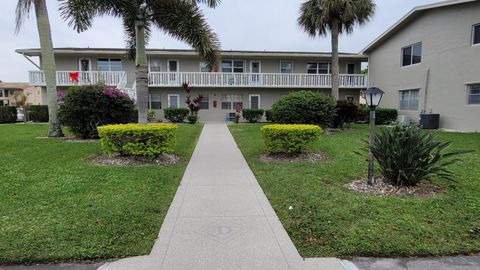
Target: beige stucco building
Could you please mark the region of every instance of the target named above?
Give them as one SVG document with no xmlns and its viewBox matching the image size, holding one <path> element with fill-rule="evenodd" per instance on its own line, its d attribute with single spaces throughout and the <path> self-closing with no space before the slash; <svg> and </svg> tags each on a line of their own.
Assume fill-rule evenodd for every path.
<svg viewBox="0 0 480 270">
<path fill-rule="evenodd" d="M 192 50 L 163 50 L 151 49 L 147 51 L 149 63 L 149 80 L 150 108 L 158 111 L 157 116 L 162 117 L 162 109 L 169 107 L 184 107 L 186 94 L 181 85 L 186 82 L 195 89 L 193 95 L 202 94 L 205 98 L 201 105 L 200 118 L 204 121 L 225 121 L 229 114 L 235 111 L 235 107 L 269 109 L 278 98 L 292 91 L 305 90 L 317 90 L 329 95 L 331 87 L 331 55 L 327 53 L 248 51 L 222 51 L 219 66 L 212 72 L 208 72 L 200 57 Z M 76 84 L 82 85 L 101 82 L 118 87 L 134 95 L 135 91 L 135 63 L 126 58 L 126 49 L 62 48 L 56 48 L 55 53 L 57 72 L 57 85 L 61 90 Z M 359 101 L 360 91 L 367 87 L 367 76 L 361 73 L 362 62 L 367 60 L 365 55 L 341 53 L 340 58 L 340 98 Z M 28 72 L 30 83 L 44 88 L 44 79 L 41 70 Z M 29 57 L 40 57 L 40 49 L 23 49 L 16 52 Z M 78 83 L 72 80 L 78 71 Z"/>
<path fill-rule="evenodd" d="M 27 104 L 32 105 L 46 105 L 46 100 L 44 100 L 46 97 L 45 90 L 40 87 L 34 86 L 28 83 L 14 83 L 0 82 L 0 106 L 16 106 L 15 95 L 16 92 L 20 92 L 27 96 Z"/>
<path fill-rule="evenodd" d="M 381 106 L 399 109 L 399 115 L 408 115 L 413 122 L 418 122 L 419 116 L 421 112 L 440 114 L 440 128 L 464 131 L 480 131 L 480 1 L 470 0 L 454 0 L 415 8 L 361 52 L 367 54 L 369 63 L 369 85 L 378 87 L 385 91 Z"/>
</svg>

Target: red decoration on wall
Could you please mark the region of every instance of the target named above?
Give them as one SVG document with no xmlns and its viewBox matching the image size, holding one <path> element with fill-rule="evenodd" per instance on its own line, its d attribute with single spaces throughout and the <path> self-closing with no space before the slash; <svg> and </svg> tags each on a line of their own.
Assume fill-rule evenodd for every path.
<svg viewBox="0 0 480 270">
<path fill-rule="evenodd" d="M 79 80 L 79 72 L 71 72 L 70 71 L 69 76 L 73 83 L 74 83 L 78 84 Z"/>
<path fill-rule="evenodd" d="M 217 102 L 215 99 L 213 102 L 213 107 L 216 108 L 217 108 Z"/>
</svg>

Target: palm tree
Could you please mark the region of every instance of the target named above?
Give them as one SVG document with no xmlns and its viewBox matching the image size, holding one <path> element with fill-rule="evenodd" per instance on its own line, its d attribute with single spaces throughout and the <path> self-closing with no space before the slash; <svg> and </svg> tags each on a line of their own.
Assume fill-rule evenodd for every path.
<svg viewBox="0 0 480 270">
<path fill-rule="evenodd" d="M 166 32 L 172 36 L 188 43 L 203 57 L 211 70 L 217 64 L 219 45 L 217 37 L 209 27 L 198 5 L 203 2 L 214 9 L 220 0 L 60 0 L 62 14 L 65 20 L 79 32 L 85 31 L 92 26 L 92 22 L 95 16 L 110 15 L 121 18 L 127 39 L 127 44 L 131 56 L 135 55 L 136 69 L 137 104 L 139 113 L 138 124 L 147 124 L 148 97 L 148 66 L 145 48 L 150 36 L 152 27 L 156 27 Z"/>
<path fill-rule="evenodd" d="M 24 20 L 27 18 L 31 10 L 32 5 L 34 6 L 38 31 L 39 35 L 41 51 L 41 65 L 44 73 L 46 85 L 47 93 L 49 116 L 49 122 L 48 137 L 62 137 L 63 135 L 60 123 L 57 116 L 57 101 L 56 78 L 56 68 L 53 47 L 51 35 L 51 31 L 48 14 L 46 3 L 46 0 L 18 0 L 16 11 L 16 33 L 18 33 Z"/>
<path fill-rule="evenodd" d="M 339 100 L 339 63 L 338 42 L 339 34 L 345 33 L 350 34 L 353 30 L 355 25 L 363 25 L 371 19 L 375 10 L 375 5 L 373 0 L 308 0 L 302 4 L 298 21 L 299 25 L 312 37 L 325 36 L 327 32 L 331 32 L 332 54 L 332 96 L 335 100 Z"/>
</svg>

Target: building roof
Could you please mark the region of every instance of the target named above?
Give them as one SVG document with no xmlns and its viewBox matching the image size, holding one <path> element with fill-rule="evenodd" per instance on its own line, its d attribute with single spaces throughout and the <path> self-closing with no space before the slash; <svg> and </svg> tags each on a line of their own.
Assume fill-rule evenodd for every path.
<svg viewBox="0 0 480 270">
<path fill-rule="evenodd" d="M 32 86 L 31 84 L 27 83 L 18 82 L 14 83 L 0 82 L 0 89 L 17 89 L 22 90 L 28 88 Z"/>
<path fill-rule="evenodd" d="M 331 57 L 331 53 L 325 52 L 302 52 L 280 51 L 253 51 L 231 50 L 223 50 L 220 55 L 234 57 L 301 57 L 309 58 L 316 57 Z M 67 47 L 65 48 L 55 48 L 54 50 L 55 54 L 93 55 L 95 54 L 122 55 L 126 55 L 127 50 L 123 48 L 73 48 Z M 194 50 L 180 49 L 147 49 L 147 55 L 154 55 L 177 56 L 194 56 L 199 55 Z M 40 48 L 33 48 L 31 49 L 16 49 L 17 53 L 29 56 L 40 56 L 41 52 Z M 351 58 L 367 60 L 367 56 L 355 53 L 340 53 L 340 58 Z"/>
<path fill-rule="evenodd" d="M 433 9 L 452 6 L 455 5 L 464 4 L 474 2 L 480 2 L 477 0 L 448 0 L 450 1 L 445 1 L 426 5 L 418 6 L 414 8 L 397 22 L 371 43 L 365 48 L 361 52 L 361 54 L 367 54 L 385 41 L 393 35 L 402 29 L 412 21 L 418 17 L 429 11 Z"/>
</svg>

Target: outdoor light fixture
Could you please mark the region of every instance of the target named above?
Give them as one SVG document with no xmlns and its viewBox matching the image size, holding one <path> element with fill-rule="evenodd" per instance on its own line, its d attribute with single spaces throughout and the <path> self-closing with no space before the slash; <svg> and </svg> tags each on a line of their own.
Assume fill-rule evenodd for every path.
<svg viewBox="0 0 480 270">
<path fill-rule="evenodd" d="M 375 126 L 376 116 L 375 112 L 378 105 L 379 105 L 384 93 L 385 92 L 376 87 L 371 87 L 366 90 L 363 94 L 368 106 L 370 107 L 370 132 L 369 145 L 368 168 L 368 184 L 373 186 L 374 182 L 374 161 L 373 157 L 372 148 L 374 143 L 375 133 Z"/>
</svg>

